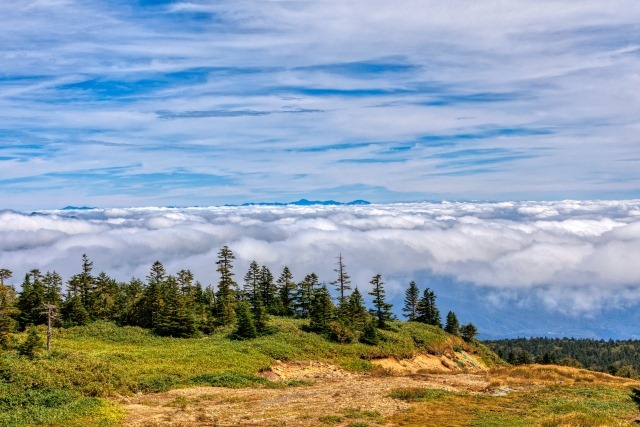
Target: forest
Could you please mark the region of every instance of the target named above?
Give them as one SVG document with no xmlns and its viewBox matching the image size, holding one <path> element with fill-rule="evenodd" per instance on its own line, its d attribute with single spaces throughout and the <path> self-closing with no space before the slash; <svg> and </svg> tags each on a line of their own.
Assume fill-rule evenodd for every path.
<svg viewBox="0 0 640 427">
<path fill-rule="evenodd" d="M 65 282 L 56 271 L 43 273 L 36 268 L 26 273 L 19 292 L 4 282 L 13 276 L 9 269 L 0 269 L 0 348 L 10 348 L 19 345 L 12 342 L 12 332 L 46 324 L 52 327 L 66 327 L 80 326 L 99 320 L 112 322 L 121 326 L 135 326 L 151 330 L 155 335 L 183 338 L 193 337 L 211 333 L 217 328 L 234 327 L 229 338 L 248 339 L 273 332 L 268 321 L 270 315 L 309 319 L 307 329 L 337 342 L 345 343 L 357 341 L 375 345 L 379 338 L 377 329 L 385 329 L 394 317 L 391 304 L 387 302 L 382 277 L 378 274 L 371 278 L 370 307 L 366 308 L 364 297 L 357 287 L 352 288 L 342 255 L 338 255 L 335 269 L 336 277 L 331 283 L 336 302 L 326 284 L 321 284 L 315 272 L 296 282 L 287 266 L 276 279 L 268 267 L 253 261 L 244 276 L 242 286 L 234 279 L 233 264 L 235 257 L 230 247 L 224 246 L 218 251 L 216 263 L 219 280 L 216 287 L 203 287 L 188 269 L 169 275 L 160 261 L 153 263 L 145 281 L 135 278 L 128 282 L 119 282 L 103 272 L 93 276 L 93 264 L 86 254 L 82 255 L 81 270 Z M 443 326 L 434 291 L 427 288 L 421 293 L 413 280 L 406 290 L 402 311 L 408 320 L 437 326 L 468 341 L 478 333 L 474 324 L 461 325 L 454 312 L 448 312 Z M 22 343 L 24 353 L 30 353 L 29 345 Z"/>
<path fill-rule="evenodd" d="M 637 378 L 640 370 L 640 341 L 634 340 L 627 340 L 621 341 L 566 338 L 519 338 L 502 340 L 482 341 L 488 346 L 509 364 L 518 365 L 535 363 L 544 364 L 559 364 L 577 367 L 582 367 L 596 371 L 605 372 L 622 377 Z"/>
</svg>

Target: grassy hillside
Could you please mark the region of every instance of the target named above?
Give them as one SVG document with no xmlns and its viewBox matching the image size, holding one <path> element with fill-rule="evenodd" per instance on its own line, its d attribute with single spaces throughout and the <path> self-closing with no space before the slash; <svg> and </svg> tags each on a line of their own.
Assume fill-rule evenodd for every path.
<svg viewBox="0 0 640 427">
<path fill-rule="evenodd" d="M 223 330 L 204 338 L 179 339 L 154 336 L 146 330 L 132 327 L 118 327 L 110 323 L 98 322 L 83 327 L 55 330 L 52 354 L 41 353 L 32 359 L 20 356 L 14 350 L 0 354 L 0 425 L 9 427 L 30 425 L 91 426 L 117 425 L 125 412 L 109 398 L 141 392 L 156 392 L 195 385 L 283 387 L 295 384 L 269 382 L 256 374 L 266 369 L 276 360 L 316 360 L 332 363 L 351 371 L 367 371 L 372 369 L 371 359 L 390 356 L 406 359 L 419 352 L 438 354 L 463 349 L 476 354 L 489 366 L 498 364 L 498 358 L 482 345 L 470 344 L 435 327 L 416 323 L 393 322 L 390 331 L 382 331 L 383 338 L 378 346 L 332 343 L 316 334 L 304 332 L 301 328 L 305 321 L 274 317 L 272 321 L 276 332 L 253 340 L 237 341 L 228 339 L 228 331 Z M 16 340 L 24 340 L 24 335 L 17 335 Z"/>
</svg>

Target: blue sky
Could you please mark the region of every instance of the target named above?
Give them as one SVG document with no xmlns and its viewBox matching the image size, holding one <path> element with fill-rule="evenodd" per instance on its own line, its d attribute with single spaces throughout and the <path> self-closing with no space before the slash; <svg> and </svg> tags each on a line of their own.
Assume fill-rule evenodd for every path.
<svg viewBox="0 0 640 427">
<path fill-rule="evenodd" d="M 349 200 L 362 198 L 377 202 L 456 199 L 477 200 L 627 199 L 640 197 L 639 137 L 640 97 L 640 9 L 635 0 L 597 1 L 397 1 L 145 1 L 41 0 L 0 3 L 0 209 L 33 210 L 75 205 L 110 207 L 225 204 L 258 201 L 291 201 L 299 198 Z"/>
</svg>

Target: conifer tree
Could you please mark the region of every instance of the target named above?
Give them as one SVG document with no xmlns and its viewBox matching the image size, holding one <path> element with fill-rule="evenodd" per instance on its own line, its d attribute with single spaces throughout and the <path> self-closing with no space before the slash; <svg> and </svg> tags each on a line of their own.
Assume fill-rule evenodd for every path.
<svg viewBox="0 0 640 427">
<path fill-rule="evenodd" d="M 435 293 L 428 288 L 424 290 L 423 296 L 420 300 L 417 306 L 417 313 L 416 319 L 417 321 L 442 328 L 440 313 L 435 302 L 436 298 Z"/>
<path fill-rule="evenodd" d="M 260 284 L 261 276 L 260 267 L 257 261 L 253 260 L 250 264 L 247 272 L 244 277 L 244 295 L 249 302 L 250 306 L 254 306 L 257 300 L 260 295 Z"/>
<path fill-rule="evenodd" d="M 392 319 L 392 314 L 391 310 L 392 304 L 386 303 L 385 297 L 384 282 L 382 282 L 381 275 L 377 273 L 370 282 L 372 286 L 372 290 L 369 295 L 373 296 L 373 301 L 374 309 L 372 310 L 372 314 L 376 319 L 378 329 L 379 328 L 387 328 L 387 322 Z"/>
<path fill-rule="evenodd" d="M 298 317 L 307 318 L 309 315 L 311 305 L 314 295 L 314 291 L 318 285 L 318 276 L 314 273 L 309 273 L 298 285 L 294 294 L 294 306 Z"/>
<path fill-rule="evenodd" d="M 339 293 L 338 302 L 338 309 L 341 315 L 344 313 L 342 313 L 346 308 L 347 302 L 345 292 L 351 289 L 350 284 L 350 276 L 347 274 L 345 265 L 341 253 L 337 258 L 337 265 L 334 270 L 337 274 L 337 279 L 330 283 L 335 286 Z"/>
<path fill-rule="evenodd" d="M 407 321 L 415 321 L 417 316 L 417 312 L 419 300 L 419 290 L 415 282 L 416 281 L 411 281 L 405 293 L 404 306 L 402 311 L 406 313 L 404 316 L 407 317 Z"/>
<path fill-rule="evenodd" d="M 259 280 L 260 287 L 261 299 L 264 306 L 269 313 L 274 314 L 277 308 L 276 305 L 277 290 L 274 281 L 273 275 L 267 266 L 262 266 L 260 270 L 260 282 Z"/>
<path fill-rule="evenodd" d="M 162 306 L 159 311 L 158 320 L 154 330 L 158 335 L 182 338 L 191 337 L 196 333 L 195 319 L 186 304 L 185 296 L 181 294 L 178 283 L 175 277 L 170 275 L 166 279 L 166 289 Z"/>
<path fill-rule="evenodd" d="M 62 316 L 64 327 L 81 326 L 86 324 L 89 322 L 90 318 L 88 313 L 81 301 L 81 296 L 78 294 L 72 296 L 63 303 L 62 310 Z"/>
<path fill-rule="evenodd" d="M 94 280 L 94 288 L 92 300 L 93 306 L 90 313 L 93 319 L 112 320 L 115 318 L 114 308 L 118 290 L 118 285 L 117 281 L 109 277 L 105 272 L 101 272 Z"/>
<path fill-rule="evenodd" d="M 329 333 L 330 331 L 329 323 L 333 320 L 334 314 L 334 307 L 331 298 L 331 296 L 327 288 L 324 285 L 314 290 L 313 297 L 310 307 L 309 314 L 310 322 L 309 329 L 315 332 L 322 334 Z"/>
<path fill-rule="evenodd" d="M 268 316 L 267 311 L 264 306 L 260 297 L 258 297 L 252 310 L 251 310 L 255 327 L 258 334 L 265 334 L 268 330 Z"/>
<path fill-rule="evenodd" d="M 139 301 L 139 306 L 136 311 L 139 317 L 137 321 L 139 326 L 151 329 L 155 329 L 158 325 L 158 318 L 163 302 L 165 290 L 166 270 L 160 261 L 155 261 L 153 264 L 147 277 L 147 284 Z"/>
<path fill-rule="evenodd" d="M 13 318 L 18 312 L 16 306 L 16 294 L 13 287 L 2 284 L 0 287 L 0 349 L 7 349 L 11 347 L 13 343 L 10 335 L 14 330 L 15 326 L 15 322 Z"/>
<path fill-rule="evenodd" d="M 285 316 L 292 316 L 296 313 L 293 304 L 294 297 L 293 294 L 296 288 L 296 284 L 293 280 L 293 275 L 287 266 L 285 266 L 281 274 L 277 280 L 279 300 L 281 307 L 281 314 Z"/>
<path fill-rule="evenodd" d="M 471 323 L 467 324 L 460 327 L 460 333 L 462 337 L 465 341 L 470 341 L 477 335 L 478 331 L 476 327 L 476 326 Z"/>
<path fill-rule="evenodd" d="M 216 295 L 216 310 L 218 318 L 218 322 L 222 325 L 234 324 L 236 315 L 235 307 L 236 295 L 234 289 L 238 286 L 233 279 L 233 261 L 235 257 L 232 251 L 227 246 L 223 246 L 218 254 L 217 266 L 217 270 L 220 275 L 220 279 L 218 283 L 218 289 Z"/>
<path fill-rule="evenodd" d="M 32 358 L 36 355 L 38 351 L 44 349 L 44 342 L 42 338 L 39 334 L 37 328 L 34 326 L 29 327 L 25 341 L 18 346 L 18 353 L 27 357 Z"/>
<path fill-rule="evenodd" d="M 446 317 L 446 322 L 444 330 L 450 334 L 459 335 L 459 330 L 460 328 L 459 323 L 457 317 L 454 312 L 450 311 L 449 311 Z"/>
<path fill-rule="evenodd" d="M 11 270 L 5 268 L 1 268 L 3 269 L 0 269 L 0 286 L 5 286 L 5 281 L 12 277 L 12 273 L 13 274 Z"/>
<path fill-rule="evenodd" d="M 236 329 L 232 335 L 235 339 L 249 339 L 257 337 L 257 331 L 250 310 L 248 303 L 245 301 L 239 301 L 236 305 L 235 309 L 237 320 L 237 324 Z"/>
<path fill-rule="evenodd" d="M 365 344 L 372 345 L 376 345 L 380 342 L 380 337 L 376 327 L 376 321 L 370 317 L 365 323 L 359 341 Z"/>
<path fill-rule="evenodd" d="M 39 269 L 33 269 L 26 274 L 22 286 L 22 290 L 19 295 L 17 303 L 17 307 L 19 311 L 18 321 L 20 329 L 24 329 L 28 326 L 33 325 L 45 324 L 45 319 L 41 313 L 45 300 L 45 287 L 42 281 L 42 275 Z"/>
<path fill-rule="evenodd" d="M 356 286 L 352 293 L 347 298 L 347 308 L 345 314 L 346 314 L 343 320 L 356 330 L 363 330 L 364 326 L 369 320 L 369 315 L 366 309 L 363 297 L 357 286 Z"/>
</svg>

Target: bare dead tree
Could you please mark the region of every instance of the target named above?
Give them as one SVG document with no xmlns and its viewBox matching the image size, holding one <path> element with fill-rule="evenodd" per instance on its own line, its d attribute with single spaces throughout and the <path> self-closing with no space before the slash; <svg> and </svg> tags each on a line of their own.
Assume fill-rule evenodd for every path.
<svg viewBox="0 0 640 427">
<path fill-rule="evenodd" d="M 57 307 L 52 304 L 43 304 L 44 311 L 40 314 L 47 314 L 47 351 L 49 354 L 51 350 L 52 328 L 52 323 L 53 319 L 57 317 Z"/>
</svg>

